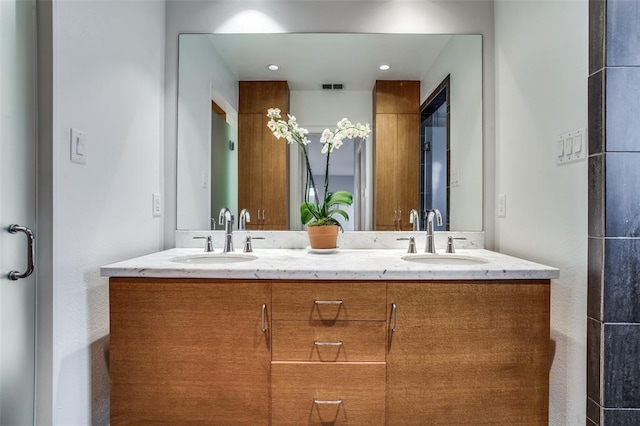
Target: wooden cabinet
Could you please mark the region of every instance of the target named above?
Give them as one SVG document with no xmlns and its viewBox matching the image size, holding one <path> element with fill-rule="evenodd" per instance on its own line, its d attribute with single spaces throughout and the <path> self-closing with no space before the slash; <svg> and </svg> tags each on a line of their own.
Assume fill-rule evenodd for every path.
<svg viewBox="0 0 640 426">
<path fill-rule="evenodd" d="M 247 225 L 247 229 L 282 230 L 289 229 L 288 215 L 289 211 L 289 149 L 285 140 L 275 138 L 267 127 L 268 120 L 266 116 L 268 108 L 280 108 L 285 119 L 289 108 L 289 90 L 286 81 L 240 81 L 239 86 L 238 144 L 238 208 L 248 208 L 252 219 Z"/>
<path fill-rule="evenodd" d="M 419 138 L 419 81 L 377 81 L 374 90 L 374 165 L 375 169 L 374 192 L 374 221 L 376 230 L 412 230 L 409 220 L 410 209 L 419 209 L 419 155 L 420 151 Z"/>
<path fill-rule="evenodd" d="M 504 425 L 546 425 L 548 413 L 549 335 L 549 281 L 516 282 L 476 282 L 462 283 L 388 283 L 389 317 L 395 331 L 390 332 L 387 359 L 388 425 L 421 425 L 430 424 L 453 425 L 481 424 Z"/>
<path fill-rule="evenodd" d="M 386 284 L 382 282 L 358 282 L 348 283 L 315 281 L 311 282 L 274 282 L 272 292 L 273 321 L 272 360 L 272 420 L 274 425 L 385 425 L 386 368 L 385 363 L 386 331 Z"/>
<path fill-rule="evenodd" d="M 178 279 L 110 278 L 110 329 L 111 425 L 168 424 L 269 425 L 269 385 L 270 351 L 268 335 L 262 331 L 262 306 L 270 304 L 270 282 L 219 281 L 191 279 Z"/>
<path fill-rule="evenodd" d="M 111 335 L 110 358 L 111 381 L 111 425 L 142 424 L 275 425 L 496 425 L 547 425 L 548 408 L 549 338 L 549 280 L 513 281 L 382 282 L 294 281 L 110 278 Z"/>
</svg>

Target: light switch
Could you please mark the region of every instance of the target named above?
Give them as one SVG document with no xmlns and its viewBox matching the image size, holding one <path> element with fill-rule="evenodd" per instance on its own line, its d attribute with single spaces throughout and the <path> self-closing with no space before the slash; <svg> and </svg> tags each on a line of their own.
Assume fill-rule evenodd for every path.
<svg viewBox="0 0 640 426">
<path fill-rule="evenodd" d="M 566 155 L 568 155 L 572 153 L 573 151 L 573 137 L 569 137 L 565 139 L 565 145 L 564 150 Z"/>
<path fill-rule="evenodd" d="M 564 155 L 564 141 L 563 139 L 559 139 L 557 143 L 557 157 L 563 157 Z"/>
<path fill-rule="evenodd" d="M 576 153 L 580 153 L 582 150 L 582 135 L 579 134 L 575 136 L 573 142 L 573 152 Z"/>
<path fill-rule="evenodd" d="M 73 128 L 71 128 L 70 145 L 70 161 L 76 163 L 85 165 L 87 158 L 87 133 Z"/>
<path fill-rule="evenodd" d="M 558 136 L 556 139 L 556 165 L 562 165 L 571 164 L 585 159 L 587 150 L 585 145 L 586 137 L 586 129 L 578 129 Z"/>
</svg>

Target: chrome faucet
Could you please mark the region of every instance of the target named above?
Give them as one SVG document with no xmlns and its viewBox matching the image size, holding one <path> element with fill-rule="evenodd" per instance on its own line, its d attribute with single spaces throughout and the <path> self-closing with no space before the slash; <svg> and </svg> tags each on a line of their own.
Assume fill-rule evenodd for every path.
<svg viewBox="0 0 640 426">
<path fill-rule="evenodd" d="M 413 231 L 419 231 L 420 226 L 419 225 L 420 219 L 418 211 L 416 209 L 412 209 L 410 212 L 409 219 L 410 222 L 413 226 Z"/>
<path fill-rule="evenodd" d="M 432 209 L 426 211 L 426 243 L 425 252 L 434 254 L 436 253 L 434 239 L 434 227 L 433 223 L 434 217 L 436 218 L 438 227 L 442 225 L 442 215 L 438 209 Z"/>
<path fill-rule="evenodd" d="M 241 210 L 239 217 L 239 222 L 238 226 L 239 226 L 238 230 L 246 230 L 246 224 L 250 222 L 250 214 L 248 209 L 245 208 Z"/>
<path fill-rule="evenodd" d="M 219 223 L 224 224 L 225 236 L 223 249 L 223 253 L 233 252 L 234 248 L 233 247 L 232 232 L 233 234 L 233 223 L 234 219 L 231 213 L 228 208 L 224 207 L 220 210 L 218 221 Z"/>
</svg>

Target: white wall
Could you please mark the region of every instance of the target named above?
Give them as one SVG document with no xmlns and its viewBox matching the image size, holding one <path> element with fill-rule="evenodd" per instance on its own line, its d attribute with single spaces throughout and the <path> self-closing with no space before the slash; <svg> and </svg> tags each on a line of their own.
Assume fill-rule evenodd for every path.
<svg viewBox="0 0 640 426">
<path fill-rule="evenodd" d="M 180 37 L 179 94 L 177 140 L 177 181 L 182 189 L 177 196 L 177 229 L 210 229 L 211 223 L 211 157 L 211 106 L 212 94 L 216 94 L 216 103 L 224 109 L 228 116 L 236 116 L 238 107 L 238 83 L 208 39 L 199 35 L 184 35 Z M 207 187 L 202 187 L 202 173 L 206 174 Z"/>
<path fill-rule="evenodd" d="M 501 252 L 523 257 L 560 268 L 560 279 L 551 283 L 551 331 L 553 358 L 550 376 L 550 425 L 585 425 L 586 320 L 587 280 L 587 174 L 585 161 L 556 167 L 554 138 L 562 133 L 586 127 L 588 11 L 588 1 L 523 1 L 497 1 L 495 5 L 496 39 L 496 99 L 497 173 L 496 192 L 507 194 L 506 218 L 496 218 L 496 243 Z"/>
<path fill-rule="evenodd" d="M 482 104 L 482 40 L 478 37 L 452 37 L 421 81 L 421 104 L 450 74 L 450 146 L 453 153 L 451 156 L 450 173 L 459 173 L 459 185 L 450 187 L 450 203 L 451 207 L 449 212 L 450 230 L 483 230 L 482 216 L 468 213 L 482 211 L 483 201 L 483 182 L 477 177 L 483 175 L 482 162 L 478 160 L 482 157 L 482 132 L 483 109 Z"/>
<path fill-rule="evenodd" d="M 161 219 L 152 217 L 152 193 L 162 192 L 164 29 L 164 3 L 160 1 L 64 1 L 53 2 L 53 209 L 51 218 L 53 227 L 53 283 L 38 283 L 53 286 L 53 387 L 52 391 L 53 419 L 39 418 L 39 424 L 70 425 L 104 425 L 109 423 L 109 382 L 107 366 L 109 331 L 108 279 L 99 276 L 99 267 L 105 264 L 156 251 L 162 247 Z M 88 135 L 88 158 L 86 166 L 69 162 L 70 127 L 85 131 Z"/>
<path fill-rule="evenodd" d="M 322 0 L 296 1 L 186 1 L 167 0 L 166 19 L 165 110 L 165 191 L 167 205 L 175 205 L 175 173 L 176 161 L 175 156 L 177 69 L 177 42 L 179 33 L 237 32 L 242 33 L 279 32 L 353 32 L 378 33 L 483 34 L 484 114 L 484 195 L 486 200 L 493 200 L 495 158 L 494 141 L 494 101 L 493 0 L 416 0 L 389 2 L 360 0 L 352 1 L 329 2 Z M 483 228 L 486 233 L 485 245 L 490 248 L 493 244 L 493 202 L 484 203 L 484 219 Z M 165 218 L 165 247 L 173 247 L 177 218 L 168 214 Z"/>
</svg>

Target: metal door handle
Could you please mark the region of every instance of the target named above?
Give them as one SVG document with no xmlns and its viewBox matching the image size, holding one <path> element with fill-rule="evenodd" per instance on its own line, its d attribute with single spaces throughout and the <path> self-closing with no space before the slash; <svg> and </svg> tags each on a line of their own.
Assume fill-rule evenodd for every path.
<svg viewBox="0 0 640 426">
<path fill-rule="evenodd" d="M 13 271 L 9 272 L 8 277 L 11 280 L 16 280 L 30 276 L 34 270 L 34 233 L 27 227 L 22 226 L 15 224 L 9 225 L 8 231 L 13 234 L 19 232 L 24 232 L 27 238 L 27 270 L 21 274 L 17 271 Z"/>
</svg>

